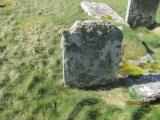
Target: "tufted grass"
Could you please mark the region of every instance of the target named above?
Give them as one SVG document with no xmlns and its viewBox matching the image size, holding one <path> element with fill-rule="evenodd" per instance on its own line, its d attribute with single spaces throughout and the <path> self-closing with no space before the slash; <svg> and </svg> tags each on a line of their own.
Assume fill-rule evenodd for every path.
<svg viewBox="0 0 160 120">
<path fill-rule="evenodd" d="M 75 20 L 82 20 L 91 19 L 79 7 L 80 0 L 6 0 L 0 1 L 0 5 L 7 5 L 0 9 L 0 120 L 65 120 L 75 104 L 81 99 L 89 96 L 93 97 L 95 96 L 103 100 L 103 102 L 91 107 L 84 108 L 77 119 L 78 120 L 94 120 L 95 118 L 98 120 L 107 120 L 105 119 L 114 120 L 129 120 L 132 118 L 132 114 L 138 106 L 126 106 L 124 100 L 132 99 L 134 97 L 130 95 L 130 91 L 126 88 L 122 86 L 115 89 L 102 91 L 100 90 L 81 90 L 68 88 L 63 85 L 60 40 L 61 39 L 60 32 L 61 28 L 68 28 L 73 24 Z M 159 53 L 160 52 L 159 45 L 159 37 L 151 31 L 144 28 L 141 28 L 134 31 L 127 27 L 124 27 L 124 59 L 139 59 L 139 57 L 145 54 L 145 50 L 140 43 L 140 39 L 146 40 L 150 47 L 156 52 L 157 60 L 160 60 Z M 95 0 L 98 1 L 107 3 L 115 9 L 121 16 L 125 17 L 125 13 L 127 5 L 127 0 Z M 157 120 L 159 116 L 158 114 L 159 108 L 155 106 L 151 110 L 151 112 L 142 117 Z M 160 17 L 160 13 L 158 13 L 158 20 Z M 122 100 L 118 98 L 124 98 Z"/>
</svg>

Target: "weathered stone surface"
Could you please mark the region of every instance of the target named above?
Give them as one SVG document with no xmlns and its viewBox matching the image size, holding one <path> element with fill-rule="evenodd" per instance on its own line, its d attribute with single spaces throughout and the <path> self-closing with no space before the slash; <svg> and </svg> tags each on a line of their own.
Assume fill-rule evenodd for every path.
<svg viewBox="0 0 160 120">
<path fill-rule="evenodd" d="M 134 28 L 135 27 L 143 26 L 146 27 L 150 28 L 151 27 L 155 24 L 155 19 L 159 4 L 159 0 L 128 0 L 128 8 L 126 16 L 126 20 L 129 25 Z"/>
<path fill-rule="evenodd" d="M 64 30 L 62 33 L 62 46 L 63 60 L 64 78 L 65 84 L 70 86 L 73 87 L 91 87 L 95 86 L 104 85 L 113 81 L 116 75 L 119 63 L 121 59 L 121 51 L 123 35 L 121 31 L 117 28 L 109 24 L 103 23 L 104 22 L 90 21 L 76 21 L 72 28 L 69 30 Z"/>
<path fill-rule="evenodd" d="M 126 81 L 127 83 L 137 94 L 138 95 L 143 99 L 149 101 L 153 101 L 157 99 L 157 95 L 160 99 L 160 75 L 149 75 L 147 76 L 146 76 L 135 79 L 128 78 Z"/>
<path fill-rule="evenodd" d="M 118 15 L 113 9 L 106 4 L 93 2 L 87 1 L 82 1 L 81 4 L 81 8 L 90 16 L 92 16 L 98 19 L 102 19 L 104 16 L 108 16 L 108 18 L 110 21 L 111 22 L 119 23 L 127 25 L 127 24 L 123 18 Z"/>
</svg>

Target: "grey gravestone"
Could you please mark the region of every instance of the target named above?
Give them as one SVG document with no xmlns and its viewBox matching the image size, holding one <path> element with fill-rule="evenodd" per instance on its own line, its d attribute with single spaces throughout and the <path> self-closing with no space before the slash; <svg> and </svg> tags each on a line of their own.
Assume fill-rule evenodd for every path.
<svg viewBox="0 0 160 120">
<path fill-rule="evenodd" d="M 128 8 L 126 16 L 126 20 L 129 25 L 133 28 L 137 27 L 142 26 L 150 28 L 155 24 L 155 19 L 159 5 L 159 0 L 128 0 Z"/>
<path fill-rule="evenodd" d="M 112 25 L 101 22 L 95 21 L 76 21 L 75 23 L 70 30 L 64 30 L 62 33 L 62 42 L 63 64 L 64 78 L 65 84 L 70 86 L 73 87 L 80 87 L 78 88 L 85 87 L 90 87 L 102 85 L 105 85 L 111 82 L 113 82 L 116 75 L 119 63 L 121 59 L 121 52 L 122 42 L 123 36 L 122 31 Z"/>
<path fill-rule="evenodd" d="M 81 4 L 81 8 L 90 16 L 92 16 L 98 19 L 100 19 L 105 16 L 109 16 L 113 19 L 109 21 L 111 21 L 111 22 L 115 23 L 119 23 L 123 24 L 128 25 L 123 18 L 116 13 L 111 7 L 106 4 L 102 3 L 93 2 L 89 1 L 82 1 Z"/>
</svg>

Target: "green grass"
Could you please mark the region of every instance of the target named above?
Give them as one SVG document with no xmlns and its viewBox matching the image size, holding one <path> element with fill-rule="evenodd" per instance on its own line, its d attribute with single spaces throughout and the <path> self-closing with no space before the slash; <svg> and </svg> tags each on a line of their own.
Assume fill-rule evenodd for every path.
<svg viewBox="0 0 160 120">
<path fill-rule="evenodd" d="M 104 91 L 105 95 L 98 91 L 72 89 L 64 86 L 63 84 L 61 55 L 60 42 L 61 39 L 60 30 L 64 28 L 68 28 L 73 24 L 75 20 L 81 20 L 92 19 L 79 8 L 80 0 L 7 0 L 1 0 L 0 4 L 6 4 L 6 7 L 0 9 L 0 120 L 48 120 L 64 120 L 68 118 L 69 113 L 73 108 L 73 106 L 83 98 L 90 96 L 97 96 L 102 99 L 102 103 L 84 109 L 80 114 L 78 120 L 94 120 L 95 118 L 98 120 L 129 120 L 132 118 L 132 114 L 138 106 L 122 106 L 118 103 L 122 101 L 117 96 L 117 103 L 111 101 L 115 101 L 115 96 L 123 95 L 127 97 L 124 100 L 131 99 L 126 88 L 120 87 L 116 89 Z M 124 55 L 125 59 L 136 59 L 145 54 L 145 50 L 140 43 L 140 39 L 145 40 L 153 50 L 155 50 L 157 57 L 160 50 L 158 46 L 160 38 L 147 29 L 141 28 L 134 31 L 127 27 L 124 27 Z M 127 0 L 123 0 L 119 1 L 115 0 L 95 0 L 98 1 L 107 3 L 115 9 L 121 16 L 125 17 L 125 15 L 127 4 Z M 156 119 L 160 118 L 158 114 L 159 108 L 157 107 L 153 107 L 148 114 L 144 115 L 144 119 Z M 160 11 L 158 14 L 158 20 L 160 17 Z M 108 98 L 108 93 L 111 96 Z M 122 92 L 118 91 L 122 89 Z"/>
</svg>

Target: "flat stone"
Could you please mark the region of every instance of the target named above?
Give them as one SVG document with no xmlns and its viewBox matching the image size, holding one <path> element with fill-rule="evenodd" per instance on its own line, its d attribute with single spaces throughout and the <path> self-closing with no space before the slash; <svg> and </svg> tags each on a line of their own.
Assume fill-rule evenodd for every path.
<svg viewBox="0 0 160 120">
<path fill-rule="evenodd" d="M 159 5 L 159 0 L 128 0 L 128 7 L 126 16 L 126 20 L 129 25 L 133 28 L 142 26 L 144 27 L 151 28 L 155 23 L 155 19 Z"/>
<path fill-rule="evenodd" d="M 106 4 L 102 3 L 99 3 L 87 1 L 82 1 L 81 4 L 81 8 L 90 16 L 92 16 L 98 19 L 101 19 L 103 15 L 104 16 L 109 16 L 113 19 L 110 19 L 110 22 L 116 23 L 120 23 L 123 24 L 128 25 L 123 18 L 116 13 L 111 7 Z"/>
<path fill-rule="evenodd" d="M 160 75 L 147 75 L 149 76 L 145 76 L 135 79 L 128 78 L 126 81 L 127 83 L 130 87 L 132 89 L 136 92 L 138 96 L 139 96 L 143 99 L 149 101 L 153 101 L 157 99 L 158 98 L 156 97 L 160 95 Z"/>
<path fill-rule="evenodd" d="M 121 60 L 121 53 L 123 34 L 121 30 L 114 26 L 113 25 L 102 22 L 94 21 L 76 21 L 74 25 L 68 30 L 64 30 L 62 33 L 62 47 L 63 65 L 64 79 L 65 85 L 68 85 L 72 87 L 90 87 L 102 85 L 106 85 L 109 83 L 114 81 L 117 73 L 119 63 Z"/>
</svg>

